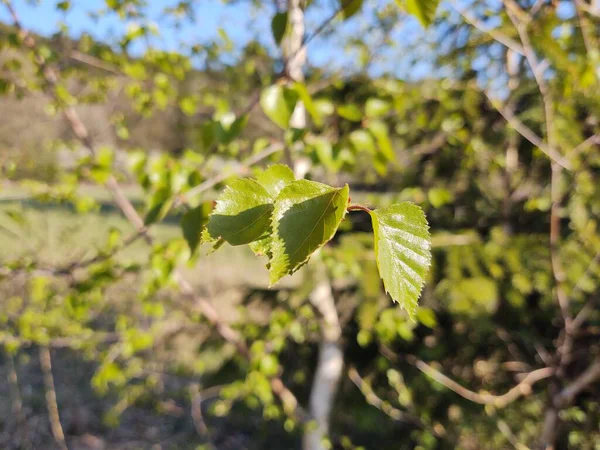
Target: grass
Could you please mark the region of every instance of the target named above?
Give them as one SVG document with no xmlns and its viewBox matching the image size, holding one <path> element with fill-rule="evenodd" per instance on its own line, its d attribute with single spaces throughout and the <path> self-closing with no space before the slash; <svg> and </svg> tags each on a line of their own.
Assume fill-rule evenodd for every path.
<svg viewBox="0 0 600 450">
<path fill-rule="evenodd" d="M 50 266 L 63 265 L 79 259 L 93 257 L 106 243 L 111 229 L 118 229 L 124 238 L 134 233 L 132 227 L 117 210 L 110 208 L 103 208 L 99 211 L 82 214 L 78 214 L 66 206 L 48 205 L 11 200 L 0 201 L 0 263 L 20 259 L 31 259 Z M 199 249 L 200 258 L 194 266 L 185 266 L 184 271 L 194 285 L 221 289 L 240 286 L 262 288 L 268 287 L 268 276 L 265 259 L 254 256 L 247 246 L 239 247 L 232 247 L 225 245 L 218 251 L 207 255 L 208 247 Z M 165 221 L 152 227 L 152 232 L 156 242 L 161 242 L 182 236 L 177 217 L 168 217 Z M 143 262 L 149 257 L 149 248 L 141 239 L 119 253 L 121 260 Z M 289 277 L 280 284 L 286 286 L 295 285 L 301 277 Z"/>
</svg>

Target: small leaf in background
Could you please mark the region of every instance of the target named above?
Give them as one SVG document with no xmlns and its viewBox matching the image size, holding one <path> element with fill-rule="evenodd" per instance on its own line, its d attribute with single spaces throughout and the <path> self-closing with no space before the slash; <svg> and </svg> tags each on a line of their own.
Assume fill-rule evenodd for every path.
<svg viewBox="0 0 600 450">
<path fill-rule="evenodd" d="M 329 170 L 333 172 L 337 172 L 341 166 L 342 162 L 335 160 L 334 150 L 332 145 L 330 141 L 323 137 L 319 136 L 311 139 L 310 141 L 310 145 L 314 150 L 319 162 L 325 166 Z"/>
<path fill-rule="evenodd" d="M 221 239 L 233 246 L 247 244 L 261 238 L 270 225 L 271 214 L 273 210 L 273 197 L 254 179 L 233 179 L 219 198 L 214 209 L 209 218 L 202 240 L 206 242 L 213 242 Z"/>
<path fill-rule="evenodd" d="M 297 93 L 300 101 L 302 101 L 307 111 L 310 115 L 317 126 L 322 126 L 322 116 L 314 103 L 310 94 L 303 83 L 296 82 L 294 85 L 294 89 Z"/>
<path fill-rule="evenodd" d="M 369 98 L 366 103 L 365 108 L 365 112 L 367 117 L 372 118 L 378 118 L 386 114 L 390 110 L 391 106 L 389 102 L 376 98 Z"/>
<path fill-rule="evenodd" d="M 355 148 L 358 152 L 363 151 L 367 152 L 374 155 L 376 152 L 376 148 L 375 141 L 372 135 L 367 131 L 363 129 L 359 129 L 352 132 L 349 136 L 350 141 Z"/>
<path fill-rule="evenodd" d="M 314 100 L 314 107 L 317 114 L 321 119 L 326 116 L 332 115 L 335 111 L 333 103 L 327 99 L 322 98 Z"/>
<path fill-rule="evenodd" d="M 187 211 L 183 216 L 181 220 L 181 226 L 183 233 L 183 235 L 190 249 L 191 255 L 194 254 L 201 240 L 202 229 L 208 218 L 210 211 L 210 203 L 203 203 L 196 207 Z"/>
<path fill-rule="evenodd" d="M 260 104 L 263 111 L 273 122 L 283 129 L 287 128 L 295 107 L 298 100 L 298 94 L 292 90 L 280 85 L 273 85 L 263 90 L 260 99 Z"/>
<path fill-rule="evenodd" d="M 428 199 L 431 204 L 434 208 L 438 208 L 443 206 L 453 201 L 453 194 L 446 189 L 442 188 L 431 188 L 428 192 Z"/>
<path fill-rule="evenodd" d="M 424 27 L 428 27 L 432 23 L 440 0 L 396 0 L 396 2 L 399 6 L 404 8 L 408 13 L 416 17 L 422 25 Z"/>
<path fill-rule="evenodd" d="M 342 12 L 344 19 L 348 19 L 357 13 L 360 9 L 364 0 L 340 0 Z"/>
<path fill-rule="evenodd" d="M 383 122 L 379 120 L 374 120 L 368 122 L 368 129 L 376 139 L 378 148 L 380 153 L 384 156 L 387 161 L 395 161 L 396 156 L 393 150 L 391 142 L 389 136 L 387 125 Z"/>
<path fill-rule="evenodd" d="M 181 110 L 185 115 L 189 117 L 193 116 L 196 112 L 197 106 L 197 98 L 190 96 L 182 97 L 179 102 L 179 106 Z"/>
<path fill-rule="evenodd" d="M 355 122 L 360 122 L 362 119 L 362 112 L 356 104 L 348 104 L 344 105 L 337 106 L 337 113 L 343 118 Z"/>
<path fill-rule="evenodd" d="M 321 183 L 305 180 L 300 180 L 292 182 L 281 191 L 276 201 L 272 222 L 272 253 L 270 263 L 270 285 L 277 283 L 283 276 L 293 273 L 305 264 L 313 253 L 333 237 L 345 215 L 349 196 L 349 189 L 347 185 L 342 188 L 334 188 Z"/>
<path fill-rule="evenodd" d="M 427 221 L 421 208 L 409 202 L 405 202 L 378 209 L 371 212 L 373 226 L 377 264 L 386 292 L 407 311 L 411 319 L 415 318 L 418 300 L 431 259 L 430 246 L 430 238 Z"/>
<path fill-rule="evenodd" d="M 279 46 L 281 43 L 286 31 L 288 22 L 288 16 L 287 12 L 277 12 L 273 17 L 271 23 L 271 28 L 273 36 L 275 43 Z"/>
<path fill-rule="evenodd" d="M 168 213 L 173 203 L 173 197 L 170 188 L 166 187 L 161 187 L 151 196 L 147 211 L 144 220 L 144 225 L 149 225 L 161 221 Z"/>
<path fill-rule="evenodd" d="M 281 190 L 291 182 L 295 181 L 294 175 L 291 169 L 285 165 L 279 164 L 272 165 L 257 175 L 257 181 L 274 199 L 278 196 Z"/>
</svg>

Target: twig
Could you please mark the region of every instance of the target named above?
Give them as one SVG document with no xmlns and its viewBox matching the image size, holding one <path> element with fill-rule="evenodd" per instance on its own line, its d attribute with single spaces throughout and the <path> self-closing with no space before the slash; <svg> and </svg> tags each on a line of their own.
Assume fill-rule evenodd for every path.
<svg viewBox="0 0 600 450">
<path fill-rule="evenodd" d="M 12 399 L 12 404 L 11 411 L 13 416 L 16 420 L 19 434 L 21 435 L 22 443 L 26 448 L 31 448 L 31 444 L 28 440 L 28 436 L 27 423 L 24 411 L 23 410 L 23 402 L 18 378 L 17 369 L 13 355 L 9 354 L 7 358 L 8 360 L 8 381 L 10 388 Z"/>
<path fill-rule="evenodd" d="M 118 68 L 107 62 L 100 59 L 76 50 L 74 50 L 69 53 L 70 58 L 83 63 L 103 70 L 117 75 L 124 75 Z"/>
<path fill-rule="evenodd" d="M 600 358 L 598 358 L 583 372 L 573 381 L 566 386 L 560 393 L 555 396 L 554 401 L 555 406 L 557 409 L 561 409 L 571 404 L 577 395 L 586 388 L 600 378 Z"/>
<path fill-rule="evenodd" d="M 495 29 L 490 29 L 469 13 L 456 6 L 455 4 L 451 3 L 451 5 L 467 22 L 485 34 L 489 35 L 491 38 L 517 53 L 524 56 L 524 48 L 515 41 L 501 32 Z"/>
<path fill-rule="evenodd" d="M 531 143 L 537 147 L 551 159 L 567 170 L 571 170 L 571 164 L 560 155 L 556 153 L 553 149 L 549 148 L 540 137 L 522 122 L 511 112 L 504 108 L 496 104 L 496 103 L 486 92 L 485 94 L 492 105 L 515 130 Z"/>
<path fill-rule="evenodd" d="M 68 450 L 68 448 L 61 423 L 57 401 L 54 380 L 52 370 L 51 356 L 48 347 L 39 347 L 39 358 L 43 376 L 44 384 L 46 392 L 46 402 L 53 436 L 61 450 Z"/>
<path fill-rule="evenodd" d="M 199 436 L 203 438 L 208 442 L 209 448 L 217 449 L 212 441 L 209 430 L 203 417 L 201 404 L 202 402 L 202 395 L 200 391 L 198 383 L 193 383 L 189 388 L 191 399 L 191 414 L 194 426 Z"/>
<path fill-rule="evenodd" d="M 369 383 L 361 377 L 355 367 L 351 366 L 348 370 L 348 376 L 361 392 L 368 403 L 378 409 L 391 418 L 398 421 L 408 422 L 421 428 L 425 426 L 420 419 L 392 406 L 389 402 L 383 400 L 375 394 Z"/>
<path fill-rule="evenodd" d="M 482 394 L 467 389 L 423 361 L 415 358 L 412 362 L 413 365 L 439 383 L 458 394 L 462 397 L 475 403 L 486 405 L 492 405 L 498 408 L 502 408 L 521 397 L 529 395 L 534 384 L 553 375 L 555 369 L 548 367 L 538 369 L 528 373 L 518 384 L 502 395 Z"/>
</svg>

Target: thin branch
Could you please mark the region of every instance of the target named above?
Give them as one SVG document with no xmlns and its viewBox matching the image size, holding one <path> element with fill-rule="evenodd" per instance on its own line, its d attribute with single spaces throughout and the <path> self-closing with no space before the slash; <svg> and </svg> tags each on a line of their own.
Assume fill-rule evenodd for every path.
<svg viewBox="0 0 600 450">
<path fill-rule="evenodd" d="M 571 404 L 577 395 L 588 387 L 597 380 L 600 379 L 600 358 L 594 361 L 590 366 L 573 381 L 566 386 L 554 399 L 554 404 L 557 409 L 561 409 Z"/>
<path fill-rule="evenodd" d="M 493 39 L 508 48 L 521 55 L 524 55 L 523 47 L 514 40 L 507 36 L 503 33 L 495 29 L 490 29 L 475 17 L 466 11 L 451 3 L 451 5 L 465 20 L 467 22 L 485 34 L 489 35 Z"/>
<path fill-rule="evenodd" d="M 412 362 L 413 365 L 439 383 L 458 394 L 462 397 L 475 403 L 486 405 L 492 405 L 498 408 L 502 408 L 521 397 L 529 395 L 534 384 L 544 379 L 551 377 L 554 373 L 554 369 L 549 367 L 538 369 L 528 373 L 518 384 L 502 395 L 482 394 L 472 391 L 462 386 L 442 373 L 423 361 L 415 358 Z"/>
<path fill-rule="evenodd" d="M 546 145 L 542 139 L 534 132 L 522 122 L 510 111 L 500 106 L 486 92 L 485 94 L 492 105 L 515 130 L 531 143 L 537 147 L 551 159 L 562 167 L 568 170 L 571 170 L 571 164 L 566 160 L 562 156 Z"/>
<path fill-rule="evenodd" d="M 356 204 L 352 204 L 347 207 L 347 211 L 351 212 L 352 211 L 362 211 L 370 214 L 371 212 L 371 210 L 367 207 L 362 205 Z"/>
<path fill-rule="evenodd" d="M 591 56 L 596 49 L 596 44 L 594 36 L 594 32 L 590 30 L 590 27 L 586 17 L 583 13 L 582 8 L 583 2 L 580 0 L 574 0 L 574 4 L 578 19 L 583 40 L 588 55 L 591 59 Z"/>
<path fill-rule="evenodd" d="M 8 360 L 8 372 L 7 377 L 10 388 L 12 400 L 11 412 L 16 421 L 18 428 L 18 432 L 21 436 L 23 446 L 27 448 L 31 448 L 31 442 L 28 441 L 29 435 L 28 437 L 27 423 L 25 414 L 23 410 L 23 401 L 18 378 L 17 367 L 15 363 L 15 359 L 12 354 L 8 354 L 7 358 Z"/>
<path fill-rule="evenodd" d="M 597 133 L 587 138 L 582 142 L 577 145 L 572 151 L 574 155 L 578 155 L 586 148 L 591 145 L 596 145 L 600 144 L 600 133 Z"/>
<path fill-rule="evenodd" d="M 424 425 L 420 419 L 392 406 L 389 402 L 383 400 L 375 394 L 370 384 L 360 376 L 355 367 L 351 366 L 348 370 L 348 376 L 350 379 L 362 393 L 367 403 L 375 407 L 394 420 L 398 421 L 407 422 L 422 428 Z"/>
<path fill-rule="evenodd" d="M 117 75 L 124 75 L 118 68 L 107 62 L 100 59 L 76 50 L 74 50 L 69 53 L 69 57 L 72 59 L 80 62 L 100 69 Z"/>
<path fill-rule="evenodd" d="M 56 395 L 54 380 L 52 372 L 52 365 L 50 351 L 47 347 L 39 347 L 39 358 L 44 380 L 46 402 L 53 436 L 61 450 L 68 450 L 63 429 L 61 424 Z"/>
<path fill-rule="evenodd" d="M 562 168 L 556 164 L 552 164 L 551 185 L 551 199 L 552 203 L 550 213 L 550 254 L 552 270 L 556 285 L 556 293 L 566 329 L 570 326 L 570 322 L 572 318 L 569 308 L 569 300 L 564 287 L 566 276 L 559 253 L 560 249 L 561 225 L 560 220 L 561 205 L 563 197 L 561 186 L 561 176 Z"/>
<path fill-rule="evenodd" d="M 189 388 L 191 399 L 191 414 L 194 426 L 199 436 L 207 441 L 209 448 L 216 449 L 216 447 L 211 439 L 210 432 L 203 417 L 201 404 L 203 399 L 203 396 L 200 390 L 198 383 L 194 383 Z"/>
</svg>

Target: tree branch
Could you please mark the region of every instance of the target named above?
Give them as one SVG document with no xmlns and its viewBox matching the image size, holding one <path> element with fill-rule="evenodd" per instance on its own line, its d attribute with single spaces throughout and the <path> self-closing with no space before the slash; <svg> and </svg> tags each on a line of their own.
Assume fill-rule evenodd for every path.
<svg viewBox="0 0 600 450">
<path fill-rule="evenodd" d="M 44 384 L 46 392 L 46 401 L 51 427 L 52 434 L 58 445 L 63 450 L 68 450 L 63 429 L 61 424 L 56 395 L 54 380 L 52 372 L 52 367 L 50 351 L 47 347 L 39 347 L 39 358 L 43 376 Z"/>
<path fill-rule="evenodd" d="M 537 147 L 551 159 L 562 167 L 568 170 L 571 170 L 571 164 L 559 154 L 545 144 L 543 140 L 534 132 L 522 122 L 510 111 L 502 107 L 486 93 L 485 94 L 492 105 L 515 130 L 531 143 Z"/>
<path fill-rule="evenodd" d="M 489 35 L 493 39 L 508 48 L 521 55 L 524 55 L 523 47 L 515 41 L 501 32 L 495 29 L 490 29 L 475 17 L 466 11 L 460 8 L 453 3 L 451 3 L 452 8 L 456 10 L 465 20 L 465 21 L 485 34 Z"/>
<path fill-rule="evenodd" d="M 407 422 L 417 426 L 420 428 L 424 427 L 423 422 L 417 417 L 410 415 L 403 411 L 394 407 L 388 402 L 383 400 L 377 396 L 368 382 L 361 377 L 356 368 L 352 366 L 348 370 L 348 376 L 350 379 L 362 393 L 367 403 L 375 407 L 394 420 L 398 421 Z"/>
<path fill-rule="evenodd" d="M 600 358 L 598 358 L 583 372 L 574 380 L 566 386 L 555 396 L 554 401 L 556 409 L 561 409 L 571 404 L 577 395 L 588 387 L 597 380 L 600 379 Z"/>
<path fill-rule="evenodd" d="M 521 397 L 529 395 L 534 384 L 544 379 L 551 377 L 554 373 L 554 369 L 549 367 L 538 369 L 528 373 L 518 384 L 502 395 L 482 394 L 472 391 L 462 386 L 442 373 L 423 361 L 415 358 L 412 362 L 413 365 L 439 383 L 458 394 L 462 397 L 475 403 L 486 405 L 492 405 L 498 408 L 502 408 Z"/>
</svg>

